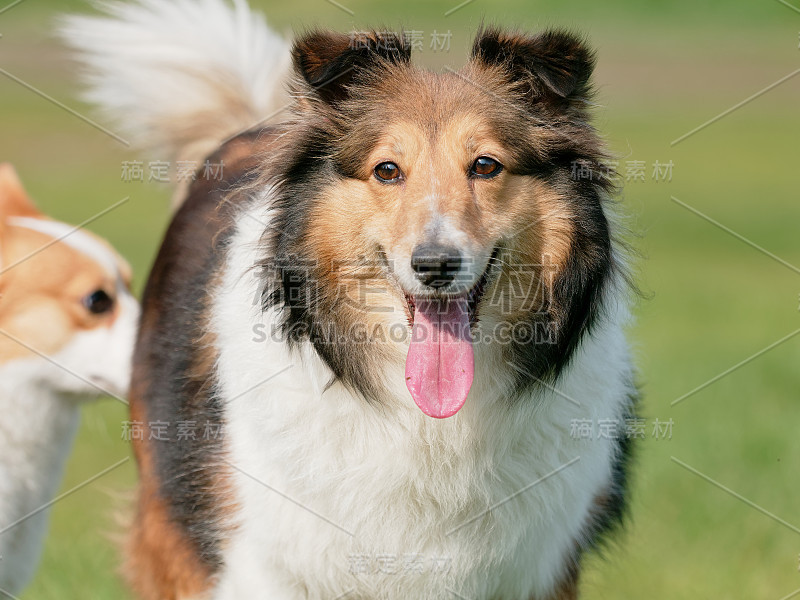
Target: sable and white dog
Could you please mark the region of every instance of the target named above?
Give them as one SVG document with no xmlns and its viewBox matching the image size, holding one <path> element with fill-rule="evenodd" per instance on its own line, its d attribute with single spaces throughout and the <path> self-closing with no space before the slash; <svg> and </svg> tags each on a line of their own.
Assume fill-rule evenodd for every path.
<svg viewBox="0 0 800 600">
<path fill-rule="evenodd" d="M 578 440 L 570 430 L 574 421 L 624 420 L 634 413 L 633 371 L 624 334 L 629 294 L 609 196 L 613 186 L 599 167 L 606 155 L 588 116 L 593 55 L 581 39 L 559 30 L 532 35 L 488 29 L 478 33 L 470 59 L 459 72 L 431 73 L 411 64 L 409 46 L 401 34 L 311 31 L 289 47 L 240 1 L 230 7 L 219 0 L 145 0 L 104 5 L 107 16 L 70 18 L 64 35 L 82 53 L 92 96 L 130 136 L 185 158 L 196 150 L 219 146 L 207 160 L 225 166 L 222 182 L 198 175 L 167 232 L 146 289 L 132 385 L 132 418 L 170 430 L 135 444 L 141 478 L 137 515 L 127 551 L 129 580 L 143 599 L 400 599 L 551 600 L 577 597 L 581 556 L 619 523 L 624 510 L 630 443 L 625 437 Z M 291 57 L 291 114 L 279 124 L 264 125 L 279 106 Z M 222 425 L 225 436 L 178 435 L 178 426 L 188 423 Z M 575 178 L 576 164 L 596 176 Z"/>
<path fill-rule="evenodd" d="M 47 526 L 47 504 L 54 498 L 78 426 L 81 401 L 105 393 L 124 395 L 128 387 L 132 353 L 139 310 L 138 304 L 129 292 L 130 270 L 126 262 L 101 238 L 48 218 L 39 212 L 25 192 L 11 165 L 0 165 L 0 589 L 17 594 L 35 572 Z"/>
</svg>

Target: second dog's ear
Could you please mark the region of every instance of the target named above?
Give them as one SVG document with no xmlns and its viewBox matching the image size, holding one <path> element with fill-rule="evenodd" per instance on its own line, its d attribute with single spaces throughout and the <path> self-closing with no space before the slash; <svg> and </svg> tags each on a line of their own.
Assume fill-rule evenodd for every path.
<svg viewBox="0 0 800 600">
<path fill-rule="evenodd" d="M 0 220 L 4 220 L 9 217 L 16 216 L 37 216 L 40 214 L 33 202 L 24 189 L 16 171 L 10 163 L 0 163 Z"/>
<path fill-rule="evenodd" d="M 394 64 L 409 63 L 411 50 L 403 35 L 389 32 L 355 32 L 348 34 L 326 31 L 314 31 L 302 37 L 295 42 L 292 53 L 295 70 L 314 93 L 327 103 L 333 104 L 347 97 L 348 87 L 359 72 L 388 62 Z"/>
<path fill-rule="evenodd" d="M 532 37 L 491 28 L 479 32 L 473 45 L 472 61 L 491 68 L 500 68 L 512 82 L 524 85 L 526 94 L 532 102 L 552 102 L 561 103 L 588 97 L 590 93 L 589 80 L 595 65 L 594 54 L 580 38 L 568 32 L 556 30 L 548 30 Z"/>
<path fill-rule="evenodd" d="M 7 227 L 7 220 L 11 217 L 25 216 L 30 217 L 36 217 L 41 214 L 25 191 L 16 171 L 10 163 L 0 163 L 0 251 L 2 248 Z M 2 274 L 3 264 L 2 252 L 0 252 L 0 274 Z M 4 285 L 4 278 L 0 276 L 0 288 Z"/>
</svg>

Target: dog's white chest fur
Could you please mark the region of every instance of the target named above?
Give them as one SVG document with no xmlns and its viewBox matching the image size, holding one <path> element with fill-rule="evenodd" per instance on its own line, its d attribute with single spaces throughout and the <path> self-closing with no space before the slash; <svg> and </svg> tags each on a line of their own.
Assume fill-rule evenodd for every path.
<svg viewBox="0 0 800 600">
<path fill-rule="evenodd" d="M 622 327 L 624 308 L 610 314 L 581 345 L 555 390 L 544 387 L 535 397 L 509 404 L 491 394 L 496 387 L 480 371 L 466 405 L 456 417 L 438 421 L 421 414 L 405 388 L 401 371 L 386 374 L 396 379 L 396 406 L 374 408 L 337 384 L 323 393 L 331 374 L 311 350 L 291 354 L 284 342 L 253 334 L 255 325 L 270 327 L 273 314 L 261 315 L 257 303 L 259 282 L 252 272 L 268 211 L 252 209 L 254 214 L 241 218 L 229 252 L 225 277 L 215 300 L 213 326 L 221 351 L 218 374 L 225 408 L 227 459 L 233 474 L 232 539 L 223 552 L 224 567 L 213 599 L 258 598 L 277 600 L 351 598 L 376 599 L 513 598 L 546 597 L 558 583 L 588 521 L 592 501 L 609 486 L 615 446 L 610 439 L 580 440 L 571 436 L 572 420 L 623 418 L 631 372 Z"/>
<path fill-rule="evenodd" d="M 32 576 L 37 565 L 48 522 L 47 503 L 55 494 L 61 479 L 61 474 L 79 422 L 78 405 L 51 392 L 46 385 L 33 379 L 41 369 L 36 359 L 15 361 L 0 368 L 0 405 L 4 419 L 0 426 L 0 537 L 0 588 L 17 594 Z"/>
</svg>

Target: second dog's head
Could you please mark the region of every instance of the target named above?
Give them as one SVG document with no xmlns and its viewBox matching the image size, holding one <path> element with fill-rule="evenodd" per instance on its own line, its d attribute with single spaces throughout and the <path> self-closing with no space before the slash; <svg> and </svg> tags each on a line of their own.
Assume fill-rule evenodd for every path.
<svg viewBox="0 0 800 600">
<path fill-rule="evenodd" d="M 514 386 L 557 374 L 600 309 L 601 294 L 613 265 L 611 235 L 602 204 L 612 184 L 600 165 L 605 158 L 601 141 L 587 120 L 593 58 L 583 42 L 569 33 L 551 31 L 531 36 L 491 29 L 479 32 L 466 67 L 435 74 L 412 65 L 404 37 L 380 33 L 349 35 L 315 31 L 297 42 L 294 49 L 297 104 L 291 144 L 280 155 L 276 224 L 270 242 L 279 272 L 278 284 L 268 301 L 286 308 L 286 326 L 309 336 L 338 377 L 375 397 L 387 383 L 368 375 L 370 364 L 402 355 L 406 362 L 406 385 L 425 414 L 445 418 L 460 410 L 471 387 L 474 369 L 507 369 Z M 575 177 L 578 165 L 582 169 L 595 177 Z"/>
<path fill-rule="evenodd" d="M 138 304 L 130 292 L 131 269 L 106 241 L 86 231 L 48 218 L 39 211 L 28 196 L 10 164 L 0 164 L 0 329 L 0 370 L 4 379 L 12 381 L 16 390 L 23 394 L 25 386 L 38 386 L 48 391 L 73 397 L 95 397 L 103 394 L 126 395 L 129 383 L 131 357 L 139 311 Z"/>
</svg>

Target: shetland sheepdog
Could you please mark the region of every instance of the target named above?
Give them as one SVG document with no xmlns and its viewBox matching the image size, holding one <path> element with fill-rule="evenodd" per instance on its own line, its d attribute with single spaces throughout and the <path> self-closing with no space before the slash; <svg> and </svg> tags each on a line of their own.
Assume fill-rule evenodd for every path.
<svg viewBox="0 0 800 600">
<path fill-rule="evenodd" d="M 636 395 L 625 329 L 629 295 L 623 247 L 618 239 L 603 143 L 589 121 L 593 53 L 580 37 L 556 29 L 533 34 L 486 28 L 479 31 L 464 68 L 433 73 L 412 64 L 410 43 L 402 33 L 309 31 L 288 45 L 241 1 L 229 6 L 218 0 L 143 0 L 106 6 L 106 16 L 69 18 L 63 31 L 87 68 L 90 94 L 125 133 L 173 158 L 208 149 L 206 162 L 225 166 L 221 181 L 197 173 L 167 232 L 147 285 L 132 378 L 131 418 L 161 429 L 134 442 L 140 475 L 137 511 L 126 552 L 128 578 L 145 599 L 400 599 L 551 600 L 577 597 L 581 557 L 620 523 L 624 512 L 631 441 L 623 436 L 576 437 L 571 427 L 576 421 L 625 420 L 633 415 Z M 575 164 L 588 168 L 595 177 L 575 177 Z M 284 98 L 289 112 L 277 114 Z"/>
</svg>

